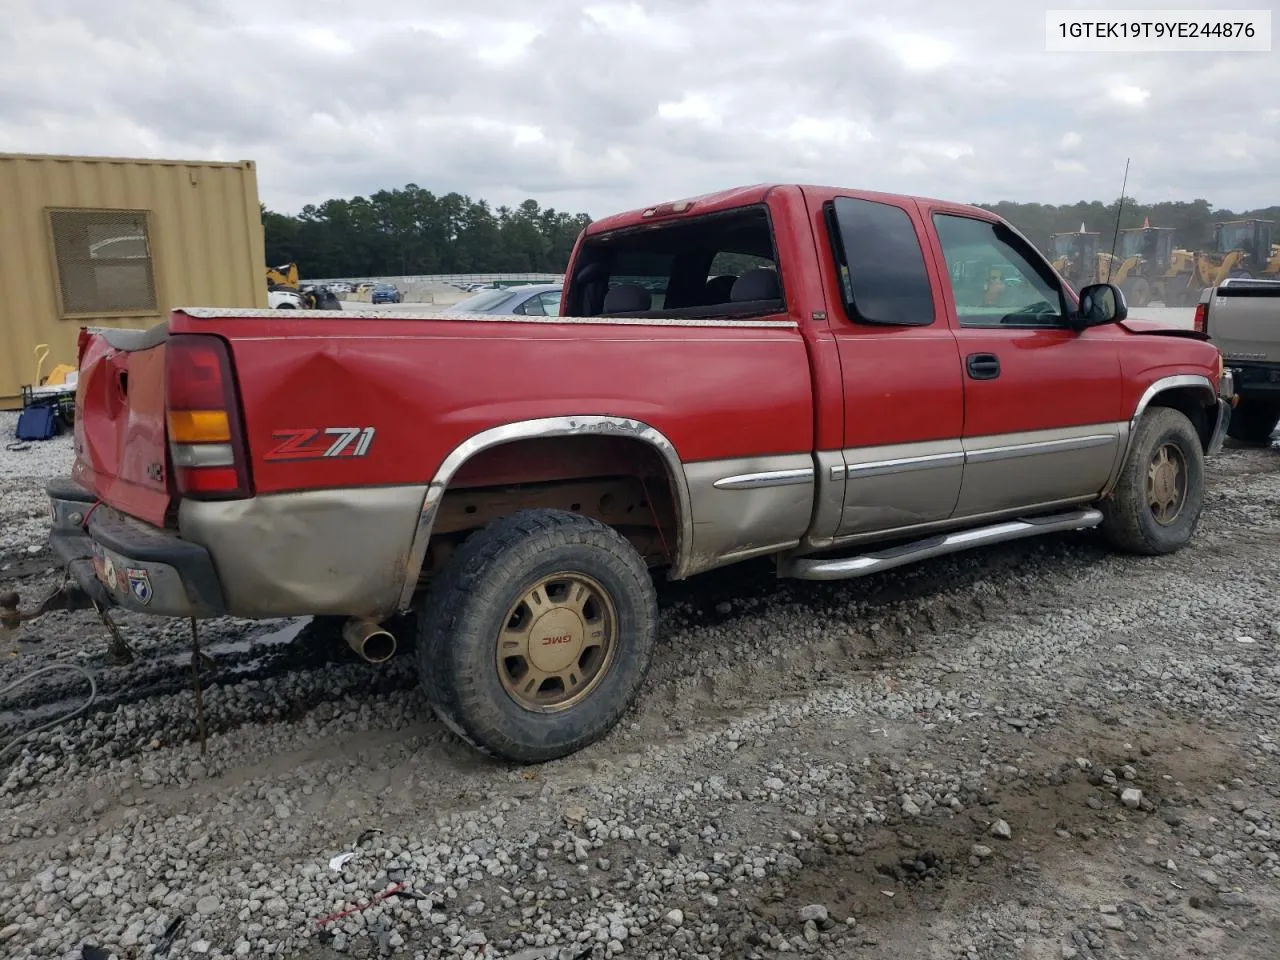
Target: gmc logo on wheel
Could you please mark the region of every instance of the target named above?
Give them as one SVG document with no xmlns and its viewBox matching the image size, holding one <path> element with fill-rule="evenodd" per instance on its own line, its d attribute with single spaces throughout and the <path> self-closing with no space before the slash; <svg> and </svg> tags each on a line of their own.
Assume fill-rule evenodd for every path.
<svg viewBox="0 0 1280 960">
<path fill-rule="evenodd" d="M 564 634 L 547 637 L 543 642 L 543 645 L 560 645 L 569 643 L 572 639 L 571 634 Z"/>
</svg>

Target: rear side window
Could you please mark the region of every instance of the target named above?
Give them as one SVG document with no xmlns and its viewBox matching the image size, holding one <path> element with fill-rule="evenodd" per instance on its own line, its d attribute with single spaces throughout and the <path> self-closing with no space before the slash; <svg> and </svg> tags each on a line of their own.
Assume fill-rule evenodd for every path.
<svg viewBox="0 0 1280 960">
<path fill-rule="evenodd" d="M 840 270 L 846 311 L 852 321 L 865 324 L 926 326 L 934 323 L 936 317 L 933 291 L 918 236 L 906 211 L 894 205 L 862 199 L 838 197 L 827 208 L 828 226 L 836 262 Z"/>
</svg>

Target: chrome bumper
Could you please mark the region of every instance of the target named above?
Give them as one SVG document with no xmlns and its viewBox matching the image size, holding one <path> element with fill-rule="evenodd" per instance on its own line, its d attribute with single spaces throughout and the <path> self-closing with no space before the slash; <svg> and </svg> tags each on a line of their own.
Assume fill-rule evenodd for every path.
<svg viewBox="0 0 1280 960">
<path fill-rule="evenodd" d="M 1223 447 L 1232 411 L 1232 404 L 1226 399 L 1220 396 L 1217 401 L 1217 415 L 1214 427 L 1206 452 L 1207 456 L 1213 456 L 1219 453 Z"/>
</svg>

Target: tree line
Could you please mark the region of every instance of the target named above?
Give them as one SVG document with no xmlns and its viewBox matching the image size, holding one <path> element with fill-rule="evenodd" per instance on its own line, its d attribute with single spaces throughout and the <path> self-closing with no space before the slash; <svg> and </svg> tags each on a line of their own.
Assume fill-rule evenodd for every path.
<svg viewBox="0 0 1280 960">
<path fill-rule="evenodd" d="M 306 206 L 295 216 L 262 209 L 267 263 L 273 265 L 296 262 L 303 277 L 405 276 L 456 273 L 560 273 L 565 269 L 578 233 L 593 220 L 588 214 L 543 209 L 534 198 L 513 207 L 497 206 L 454 192 L 439 196 L 411 182 L 404 187 Z M 1175 227 L 1177 245 L 1191 249 L 1208 249 L 1213 243 L 1213 223 L 1225 220 L 1258 218 L 1280 221 L 1280 205 L 1239 212 L 1214 208 L 1209 201 L 1142 203 L 1127 198 L 1123 205 L 1098 201 L 1059 205 L 1005 202 L 975 204 L 1003 216 L 1047 254 L 1050 234 L 1080 229 L 1100 232 L 1103 250 L 1109 247 L 1119 209 L 1121 229 L 1141 226 L 1146 218 L 1152 227 Z"/>
</svg>

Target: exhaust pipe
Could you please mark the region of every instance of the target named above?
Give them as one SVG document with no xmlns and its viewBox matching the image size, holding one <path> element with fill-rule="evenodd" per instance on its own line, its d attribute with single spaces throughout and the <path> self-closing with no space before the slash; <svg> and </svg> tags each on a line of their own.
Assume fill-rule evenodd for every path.
<svg viewBox="0 0 1280 960">
<path fill-rule="evenodd" d="M 350 619 L 343 626 L 343 636 L 347 643 L 357 654 L 370 663 L 382 663 L 392 658 L 396 652 L 397 642 L 393 634 L 383 629 L 378 623 L 364 619 Z"/>
</svg>

